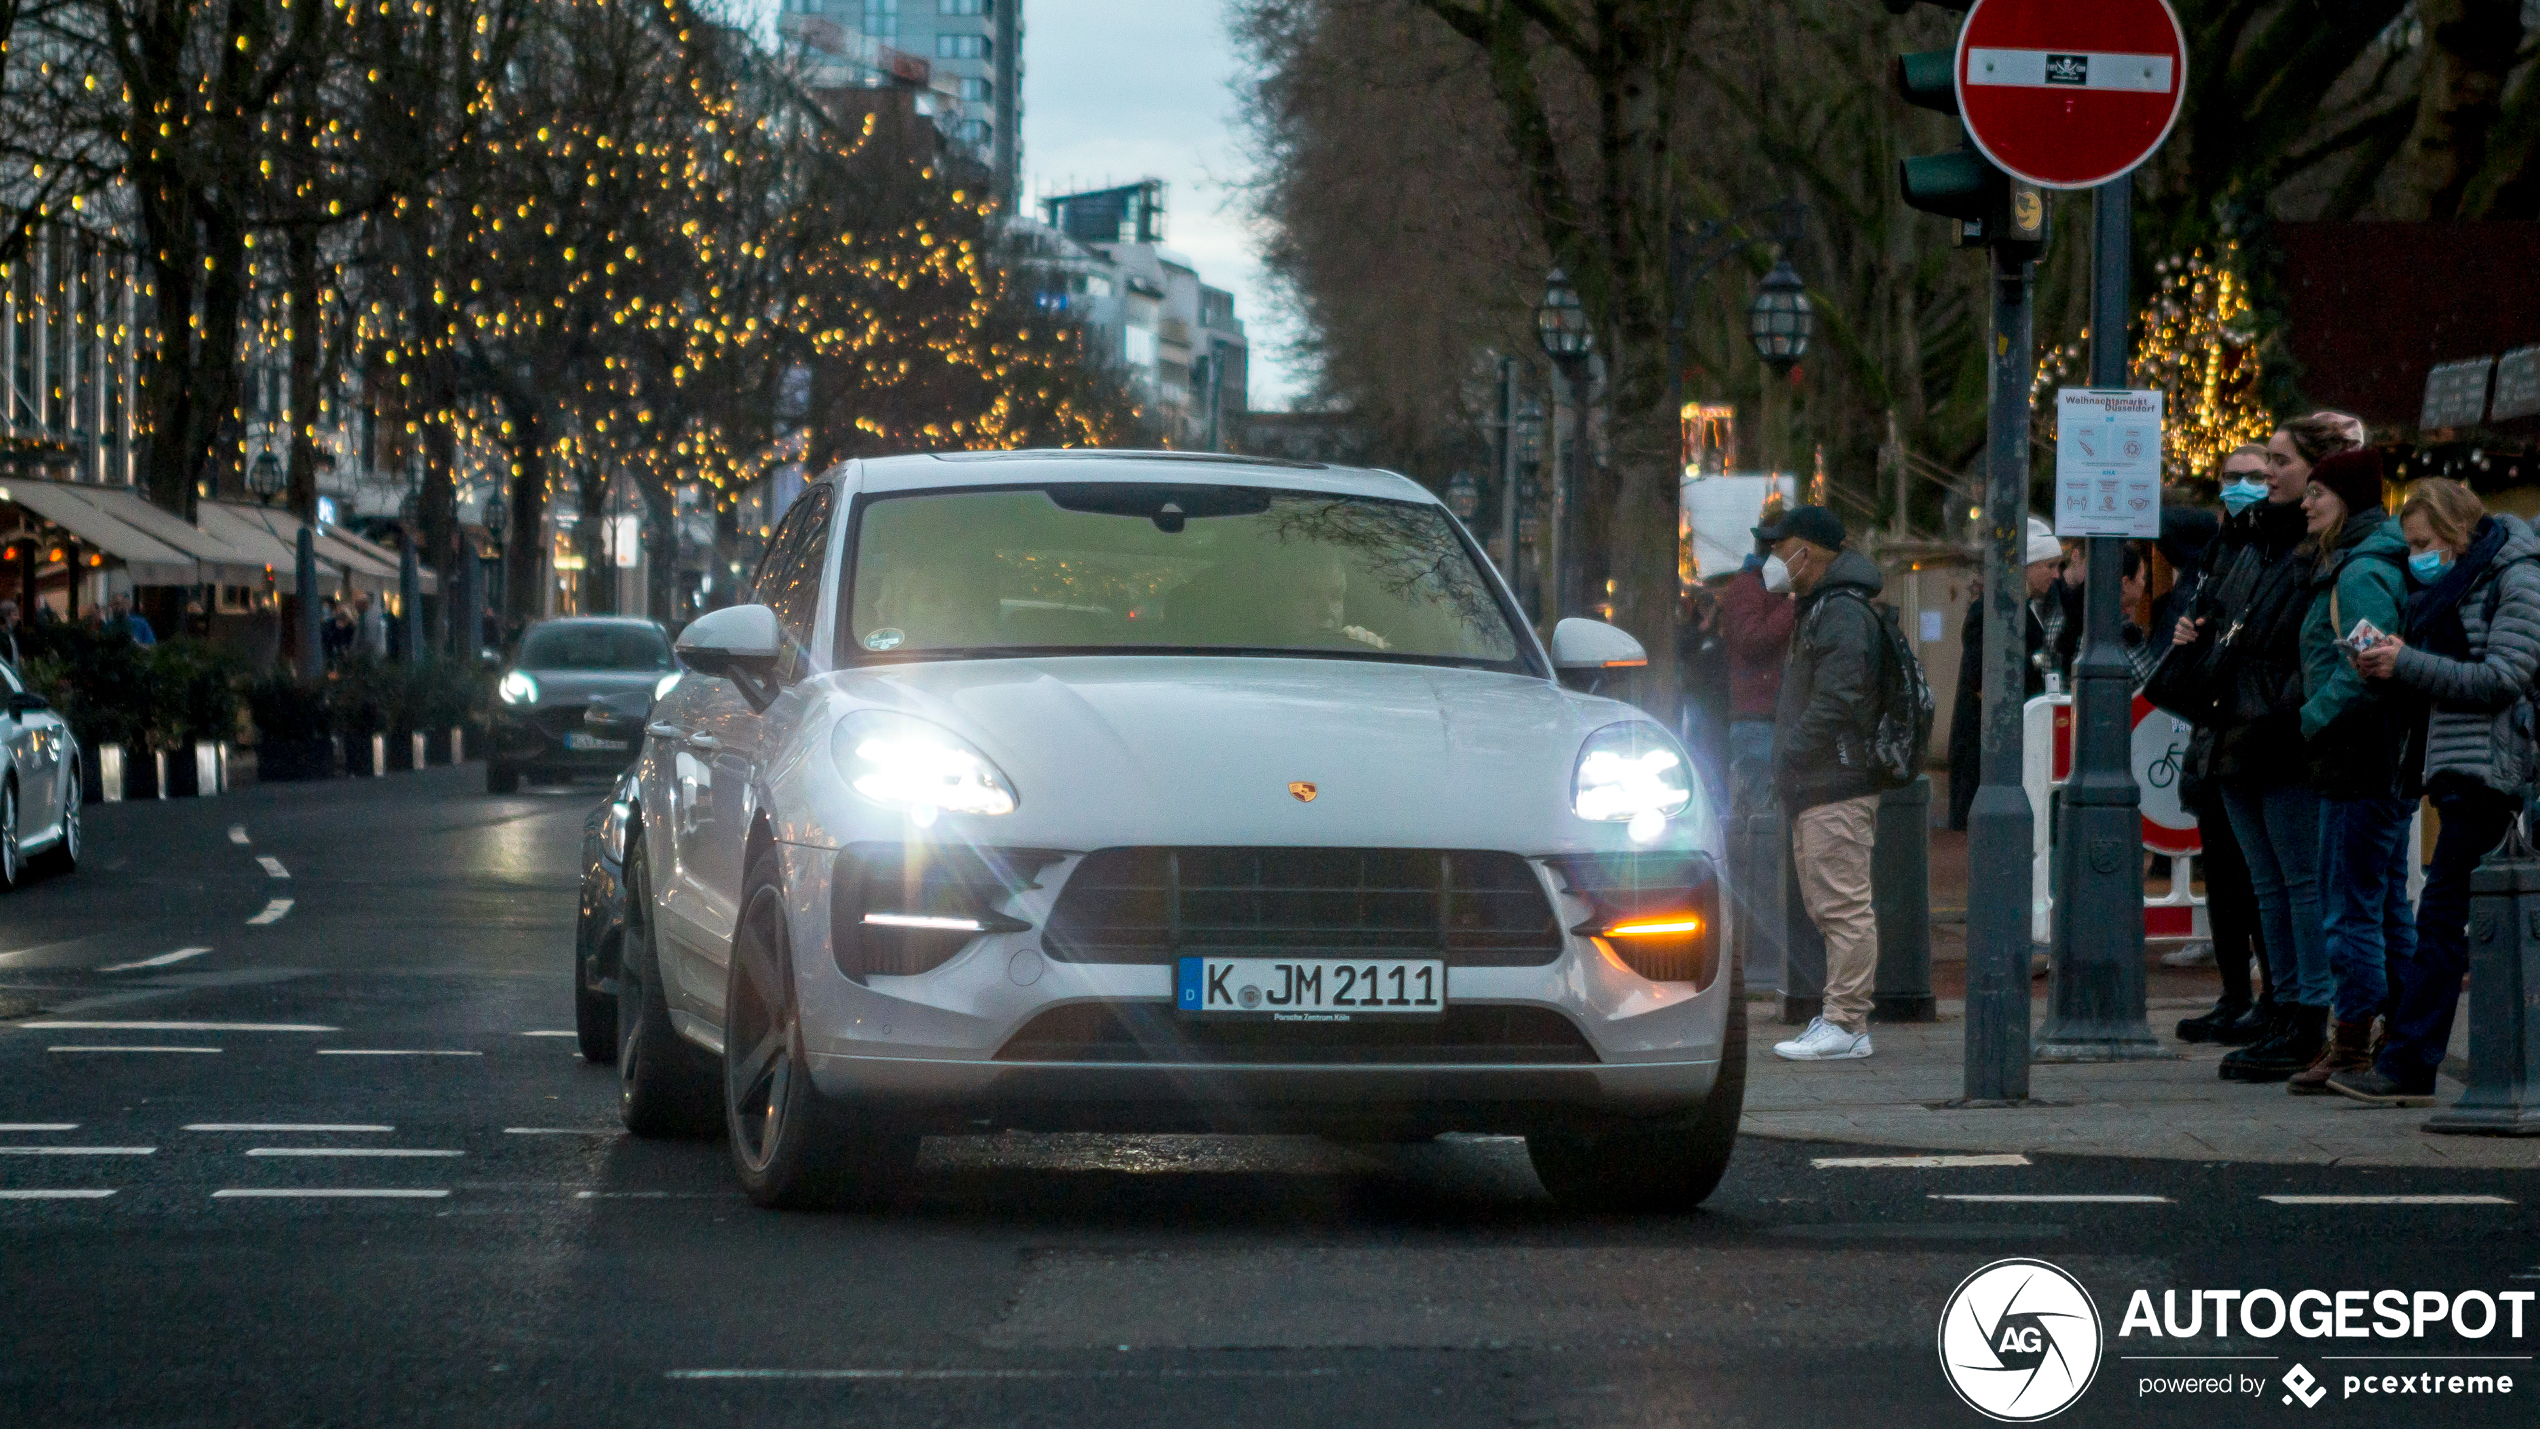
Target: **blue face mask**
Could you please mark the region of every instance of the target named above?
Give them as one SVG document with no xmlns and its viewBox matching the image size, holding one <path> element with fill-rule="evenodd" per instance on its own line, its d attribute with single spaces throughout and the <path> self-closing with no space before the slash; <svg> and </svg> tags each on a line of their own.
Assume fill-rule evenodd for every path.
<svg viewBox="0 0 2540 1429">
<path fill-rule="evenodd" d="M 2244 480 L 2225 485 L 2221 491 L 2221 498 L 2229 514 L 2237 515 L 2265 498 L 2268 490 L 2266 484 Z"/>
<path fill-rule="evenodd" d="M 2421 584 L 2430 585 L 2441 577 L 2454 562 L 2440 550 L 2429 550 L 2413 554 L 2408 562 L 2410 572 Z"/>
</svg>

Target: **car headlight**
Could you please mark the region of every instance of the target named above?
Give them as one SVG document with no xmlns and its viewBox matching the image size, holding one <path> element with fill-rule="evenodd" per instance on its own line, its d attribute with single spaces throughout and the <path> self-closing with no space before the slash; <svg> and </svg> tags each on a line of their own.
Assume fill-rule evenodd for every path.
<svg viewBox="0 0 2540 1429">
<path fill-rule="evenodd" d="M 1685 810 L 1694 799 L 1689 765 L 1676 743 L 1660 726 L 1644 721 L 1613 724 L 1595 732 L 1584 744 L 1575 767 L 1572 794 L 1573 811 L 1582 819 L 1628 823 L 1630 836 L 1641 843 L 1653 840 L 1662 832 L 1666 821 Z"/>
<path fill-rule="evenodd" d="M 920 827 L 930 826 L 940 813 L 1000 815 L 1013 811 L 1018 801 L 1010 781 L 982 752 L 949 731 L 925 721 L 883 711 L 858 711 L 840 722 L 833 737 L 834 759 L 856 793 L 875 803 L 902 810 Z"/>
<path fill-rule="evenodd" d="M 681 672 L 674 671 L 658 680 L 652 690 L 652 699 L 657 701 L 665 697 L 681 678 Z"/>
<path fill-rule="evenodd" d="M 505 675 L 498 686 L 498 694 L 503 702 L 509 704 L 534 704 L 539 696 L 539 687 L 533 677 L 520 670 L 513 670 Z"/>
</svg>

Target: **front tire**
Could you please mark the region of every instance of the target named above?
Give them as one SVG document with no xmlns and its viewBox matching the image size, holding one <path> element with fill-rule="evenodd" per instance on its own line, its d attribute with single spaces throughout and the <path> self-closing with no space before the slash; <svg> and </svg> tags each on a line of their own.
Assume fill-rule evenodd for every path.
<svg viewBox="0 0 2540 1429">
<path fill-rule="evenodd" d="M 752 1201 L 767 1208 L 806 1209 L 883 1206 L 915 1166 L 920 1137 L 867 1125 L 820 1094 L 810 1077 L 793 977 L 792 949 L 780 881 L 779 857 L 770 848 L 753 861 L 729 973 L 722 1082 L 729 1143 L 739 1178 Z"/>
<path fill-rule="evenodd" d="M 1682 1213 L 1696 1208 L 1713 1192 L 1729 1166 L 1741 1117 L 1747 1066 L 1747 1021 L 1742 969 L 1735 969 L 1729 987 L 1730 1000 L 1719 1071 L 1712 1090 L 1700 1111 L 1688 1119 L 1671 1119 L 1655 1127 L 1595 1132 L 1548 1132 L 1528 1135 L 1527 1149 L 1540 1181 L 1563 1206 L 1588 1211 Z"/>
<path fill-rule="evenodd" d="M 576 1034 L 580 1051 L 585 1060 L 596 1065 L 607 1065 L 616 1062 L 619 1046 L 618 997 L 596 985 L 599 981 L 592 959 L 577 950 L 575 977 Z"/>
<path fill-rule="evenodd" d="M 65 791 L 60 817 L 60 831 L 56 843 L 42 858 L 47 870 L 55 875 L 65 875 L 75 871 L 80 857 L 83 839 L 81 819 L 82 801 L 81 771 L 75 763 L 66 767 L 64 775 Z"/>
<path fill-rule="evenodd" d="M 671 1024 L 652 928 L 649 882 L 641 840 L 630 840 L 626 859 L 627 923 L 621 946 L 618 992 L 616 1059 L 621 1079 L 621 1119 L 631 1133 L 646 1138 L 702 1137 L 716 1130 L 713 1068 L 702 1051 L 683 1039 Z"/>
<path fill-rule="evenodd" d="M 0 781 L 0 893 L 13 889 L 23 882 L 26 871 L 20 850 L 18 791 L 15 779 Z"/>
</svg>

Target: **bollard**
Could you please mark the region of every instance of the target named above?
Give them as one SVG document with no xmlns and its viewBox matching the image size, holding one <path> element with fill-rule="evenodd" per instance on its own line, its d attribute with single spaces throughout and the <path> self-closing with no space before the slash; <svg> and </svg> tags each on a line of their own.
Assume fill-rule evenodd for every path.
<svg viewBox="0 0 2540 1429">
<path fill-rule="evenodd" d="M 466 759 L 464 732 L 464 726 L 453 726 L 450 731 L 450 762 L 454 765 L 464 763 Z"/>
<path fill-rule="evenodd" d="M 366 772 L 372 777 L 384 777 L 386 772 L 385 735 L 375 732 L 369 736 L 369 767 Z"/>
<path fill-rule="evenodd" d="M 2470 1074 L 2461 1100 L 2422 1123 L 2425 1132 L 2540 1136 L 2540 1016 L 2535 1016 L 2534 999 L 2540 997 L 2540 856 L 2517 823 L 2502 846 L 2474 870 L 2468 927 L 2470 972 Z"/>
<path fill-rule="evenodd" d="M 1742 810 L 1731 817 L 1729 828 L 1730 887 L 1735 911 L 1732 939 L 1749 990 L 1777 992 L 1783 985 L 1785 964 L 1783 906 L 1776 892 L 1782 886 L 1785 843 L 1777 806 L 1767 800 L 1761 807 Z"/>
<path fill-rule="evenodd" d="M 166 751 L 158 749 L 151 750 L 153 775 L 154 797 L 163 800 L 169 797 Z"/>
<path fill-rule="evenodd" d="M 1926 775 L 1883 796 L 1879 806 L 1873 871 L 1879 954 L 1876 969 L 1871 1020 L 1887 1022 L 1933 1022 L 1938 1019 L 1931 978 L 1928 835 L 1932 780 Z"/>
<path fill-rule="evenodd" d="M 101 802 L 121 802 L 124 797 L 125 751 L 120 743 L 103 743 L 97 749 Z"/>
<path fill-rule="evenodd" d="M 411 770 L 421 771 L 427 767 L 426 735 L 420 730 L 410 732 Z"/>
<path fill-rule="evenodd" d="M 192 750 L 195 778 L 195 793 L 199 796 L 212 796 L 222 791 L 217 745 L 210 742 L 198 741 L 193 744 Z"/>
</svg>

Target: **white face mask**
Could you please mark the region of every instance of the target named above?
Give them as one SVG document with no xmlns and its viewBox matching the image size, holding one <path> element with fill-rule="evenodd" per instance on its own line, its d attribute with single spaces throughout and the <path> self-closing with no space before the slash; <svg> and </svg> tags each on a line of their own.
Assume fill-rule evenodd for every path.
<svg viewBox="0 0 2540 1429">
<path fill-rule="evenodd" d="M 1792 588 L 1792 577 L 1789 567 L 1778 554 L 1767 557 L 1759 573 L 1765 589 L 1772 594 L 1788 594 Z"/>
</svg>

